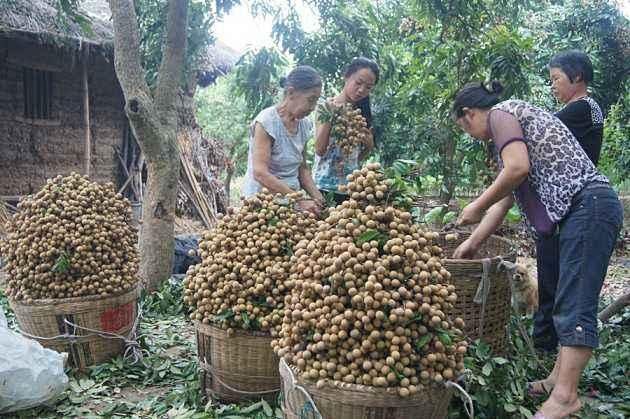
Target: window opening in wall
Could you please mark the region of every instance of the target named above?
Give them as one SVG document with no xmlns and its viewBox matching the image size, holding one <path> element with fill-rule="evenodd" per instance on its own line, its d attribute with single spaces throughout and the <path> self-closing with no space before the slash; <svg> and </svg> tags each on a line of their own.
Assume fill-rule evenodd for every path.
<svg viewBox="0 0 630 419">
<path fill-rule="evenodd" d="M 31 119 L 52 119 L 51 105 L 52 103 L 52 72 L 23 67 L 23 74 L 24 108 L 24 117 Z"/>
</svg>

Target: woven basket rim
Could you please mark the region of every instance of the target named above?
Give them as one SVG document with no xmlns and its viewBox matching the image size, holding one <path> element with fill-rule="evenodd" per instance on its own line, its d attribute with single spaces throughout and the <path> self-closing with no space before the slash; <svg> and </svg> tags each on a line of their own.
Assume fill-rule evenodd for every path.
<svg viewBox="0 0 630 419">
<path fill-rule="evenodd" d="M 517 252 L 514 241 L 502 236 L 493 234 L 485 241 L 492 240 L 498 242 L 502 242 L 511 251 L 504 255 L 499 255 L 488 258 L 475 258 L 469 259 L 443 258 L 444 261 L 449 261 L 449 263 L 474 262 L 479 263 L 485 259 L 489 259 L 493 262 L 504 259 L 507 257 L 516 256 Z M 471 235 L 471 232 L 466 231 L 450 230 L 452 231 L 444 231 L 439 233 L 441 240 L 445 236 L 449 234 L 455 234 L 469 236 Z"/>
<path fill-rule="evenodd" d="M 501 263 L 499 262 L 505 259 L 501 256 L 493 256 L 495 257 L 487 258 L 463 259 L 459 258 L 459 259 L 444 258 L 443 261 L 447 261 L 451 264 L 456 263 L 475 263 L 477 264 L 482 263 L 483 260 L 489 259 L 493 264 L 496 263 Z"/>
<path fill-rule="evenodd" d="M 52 306 L 84 302 L 99 301 L 122 297 L 132 294 L 137 294 L 138 296 L 142 287 L 139 281 L 135 286 L 128 290 L 117 294 L 113 294 L 105 296 L 99 295 L 95 295 L 75 297 L 56 299 L 54 298 L 33 300 L 32 304 L 25 303 L 21 300 L 16 300 L 12 298 L 8 298 L 11 304 L 17 306 L 31 307 L 48 306 Z"/>
<path fill-rule="evenodd" d="M 194 320 L 193 322 L 196 330 L 201 332 L 207 335 L 215 335 L 219 333 L 227 335 L 227 331 L 213 324 L 205 324 L 198 320 Z M 249 330 L 234 328 L 234 335 L 229 337 L 254 337 L 271 338 L 271 332 Z"/>
<path fill-rule="evenodd" d="M 335 380 L 327 380 L 327 385 L 321 389 L 317 388 L 316 383 L 305 379 L 299 374 L 299 370 L 294 365 L 286 363 L 293 372 L 298 383 L 308 388 L 314 389 L 315 392 L 321 392 L 327 390 L 357 393 L 367 393 L 372 396 L 395 399 L 399 401 L 405 401 L 405 404 L 416 399 L 424 399 L 426 395 L 435 390 L 444 390 L 446 393 L 449 389 L 445 386 L 441 386 L 437 384 L 433 383 L 423 389 L 419 390 L 416 394 L 403 398 L 400 396 L 395 388 L 382 388 L 360 384 L 353 384 Z"/>
</svg>

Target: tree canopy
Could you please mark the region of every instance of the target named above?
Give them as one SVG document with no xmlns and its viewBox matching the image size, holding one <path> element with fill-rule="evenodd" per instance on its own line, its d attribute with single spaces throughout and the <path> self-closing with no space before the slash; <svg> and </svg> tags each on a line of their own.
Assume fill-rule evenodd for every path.
<svg viewBox="0 0 630 419">
<path fill-rule="evenodd" d="M 487 175 L 484 163 L 486 152 L 483 145 L 457 130 L 449 115 L 449 107 L 457 90 L 469 81 L 499 79 L 507 89 L 503 97 L 522 98 L 554 111 L 560 108 L 549 91 L 547 63 L 555 53 L 568 49 L 580 49 L 590 55 L 595 68 L 595 80 L 590 89 L 607 116 L 611 110 L 617 120 L 627 113 L 628 78 L 630 58 L 630 31 L 628 21 L 611 1 L 593 0 L 532 1 L 528 0 L 382 0 L 308 0 L 308 4 L 318 12 L 320 29 L 314 32 L 305 31 L 295 8 L 268 6 L 265 12 L 274 16 L 274 36 L 281 48 L 298 64 L 308 64 L 318 69 L 325 81 L 325 94 L 330 95 L 341 88 L 343 69 L 356 55 L 375 59 L 381 68 L 381 79 L 372 96 L 377 144 L 376 158 L 389 165 L 401 156 L 412 157 L 420 162 L 424 173 L 438 178 L 441 183 L 440 193 L 447 200 L 457 191 L 480 188 Z M 250 53 L 237 69 L 235 92 L 245 98 L 252 113 L 271 103 L 278 72 L 287 66 L 267 48 L 256 53 Z M 609 174 L 623 172 L 624 160 L 605 156 L 620 148 L 627 125 L 608 129 L 602 168 Z"/>
</svg>

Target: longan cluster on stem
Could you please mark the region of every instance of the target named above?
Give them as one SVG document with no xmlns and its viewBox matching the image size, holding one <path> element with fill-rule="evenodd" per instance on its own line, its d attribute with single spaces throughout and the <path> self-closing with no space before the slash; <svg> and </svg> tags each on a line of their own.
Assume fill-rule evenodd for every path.
<svg viewBox="0 0 630 419">
<path fill-rule="evenodd" d="M 303 195 L 296 193 L 285 196 L 263 192 L 243 201 L 243 206 L 236 212 L 232 212 L 220 220 L 216 227 L 204 234 L 199 246 L 201 263 L 190 267 L 184 282 L 185 292 L 184 301 L 193 308 L 190 318 L 206 324 L 212 323 L 230 331 L 234 328 L 268 331 L 274 326 L 280 324 L 284 315 L 284 298 L 294 285 L 288 274 L 291 264 L 290 260 L 295 246 L 300 240 L 313 238 L 316 221 L 311 214 L 295 210 L 296 201 Z"/>
<path fill-rule="evenodd" d="M 350 155 L 355 148 L 365 143 L 366 138 L 369 133 L 366 120 L 361 113 L 361 109 L 354 109 L 351 104 L 345 104 L 338 109 L 337 117 L 333 126 L 333 133 L 336 138 L 336 143 L 340 148 L 344 155 Z"/>
<path fill-rule="evenodd" d="M 96 295 L 108 296 L 118 294 L 130 289 L 136 285 L 138 264 L 136 230 L 131 224 L 131 210 L 129 201 L 116 193 L 112 183 L 102 185 L 90 181 L 87 177 L 74 173 L 66 177 L 59 176 L 49 180 L 37 194 L 27 197 L 18 204 L 18 211 L 8 223 L 8 235 L 1 247 L 2 254 L 6 261 L 8 277 L 7 292 L 12 298 L 30 303 L 37 299 L 74 297 Z"/>
<path fill-rule="evenodd" d="M 412 222 L 411 214 L 388 205 L 389 185 L 377 164 L 371 164 L 349 176 L 348 190 L 359 194 L 359 200 L 353 197 L 331 211 L 327 218 L 320 222 L 314 239 L 298 242 L 288 280 L 295 284 L 291 294 L 286 297 L 286 311 L 278 337 L 272 344 L 277 354 L 298 369 L 304 378 L 316 381 L 318 386 L 339 382 L 396 388 L 400 397 L 414 394 L 424 386 L 456 378 L 464 368 L 463 357 L 467 349 L 461 333 L 464 324 L 461 318 L 451 320 L 449 314 L 457 297 L 454 286 L 449 283 L 450 274 L 442 265 L 441 248 L 433 244 L 438 234 L 422 231 Z M 376 199 L 376 192 L 381 192 L 383 196 Z"/>
</svg>

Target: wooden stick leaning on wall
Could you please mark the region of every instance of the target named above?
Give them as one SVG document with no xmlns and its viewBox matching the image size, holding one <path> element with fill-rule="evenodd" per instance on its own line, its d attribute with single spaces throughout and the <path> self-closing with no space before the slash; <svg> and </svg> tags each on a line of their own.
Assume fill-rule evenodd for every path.
<svg viewBox="0 0 630 419">
<path fill-rule="evenodd" d="M 183 190 L 192 202 L 206 228 L 212 227 L 216 222 L 215 212 L 212 209 L 212 205 L 209 201 L 208 197 L 203 191 L 196 177 L 192 161 L 191 151 L 189 146 L 191 141 L 190 135 L 183 133 L 178 137 L 178 143 L 181 167 L 184 175 L 179 181 L 188 187 Z"/>
<path fill-rule="evenodd" d="M 6 205 L 4 201 L 0 199 L 0 235 L 4 235 L 6 232 L 6 227 L 5 227 L 9 220 L 9 214 Z"/>
</svg>

